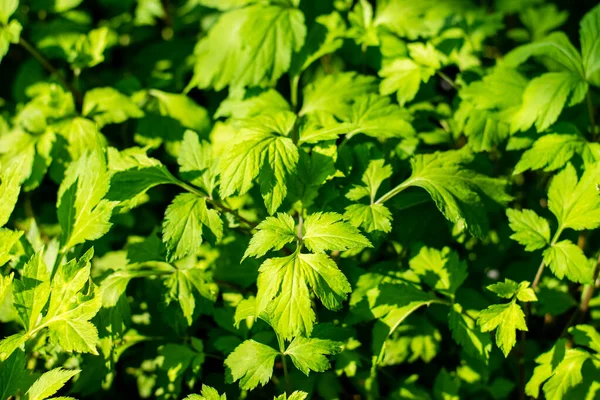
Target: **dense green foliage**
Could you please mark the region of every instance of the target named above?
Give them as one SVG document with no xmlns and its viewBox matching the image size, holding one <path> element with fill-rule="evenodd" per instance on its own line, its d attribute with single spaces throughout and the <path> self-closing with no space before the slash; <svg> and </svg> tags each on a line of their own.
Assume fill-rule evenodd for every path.
<svg viewBox="0 0 600 400">
<path fill-rule="evenodd" d="M 550 400 L 599 399 L 600 393 L 600 145 L 600 5 L 584 1 L 494 0 L 0 0 L 0 400 L 85 399 L 412 399 L 428 400 L 544 398 Z"/>
</svg>

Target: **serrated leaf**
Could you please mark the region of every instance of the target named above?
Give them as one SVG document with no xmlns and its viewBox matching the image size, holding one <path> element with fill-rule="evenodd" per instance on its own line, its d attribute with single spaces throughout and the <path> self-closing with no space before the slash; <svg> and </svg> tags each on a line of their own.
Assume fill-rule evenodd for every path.
<svg viewBox="0 0 600 400">
<path fill-rule="evenodd" d="M 170 260 L 173 261 L 198 252 L 202 243 L 202 229 L 204 225 L 209 228 L 218 242 L 223 237 L 223 224 L 218 212 L 215 210 L 207 208 L 206 199 L 190 193 L 184 193 L 177 196 L 167 208 L 165 212 L 165 218 L 163 221 L 163 241 L 165 242 Z"/>
<path fill-rule="evenodd" d="M 487 233 L 488 221 L 484 208 L 484 199 L 491 200 L 500 204 L 506 204 L 512 197 L 505 193 L 506 183 L 499 179 L 487 177 L 465 167 L 465 165 L 472 161 L 472 155 L 463 151 L 449 151 L 415 156 L 411 161 L 412 169 L 412 174 L 402 185 L 402 187 L 417 186 L 423 188 L 430 194 L 436 205 L 446 218 L 455 223 L 462 222 L 472 235 L 479 237 Z"/>
<path fill-rule="evenodd" d="M 60 368 L 56 368 L 41 375 L 29 389 L 27 393 L 29 400 L 43 400 L 48 398 L 54 394 L 59 390 L 74 376 L 81 372 L 80 370 L 69 370 Z"/>
<path fill-rule="evenodd" d="M 0 165 L 0 197 L 2 200 L 0 203 L 0 227 L 5 225 L 8 221 L 17 202 L 20 191 L 20 187 L 22 171 L 21 169 L 22 165 L 18 161 L 5 166 Z"/>
<path fill-rule="evenodd" d="M 568 349 L 565 356 L 555 369 L 554 369 L 550 378 L 543 386 L 544 395 L 547 400 L 560 400 L 565 399 L 568 391 L 583 381 L 582 371 L 583 365 L 586 361 L 590 359 L 590 354 L 584 351 L 573 349 Z"/>
<path fill-rule="evenodd" d="M 295 122 L 295 116 L 288 112 L 274 114 L 245 121 L 244 129 L 242 132 L 244 139 L 233 146 L 224 156 L 221 160 L 221 182 L 220 193 L 222 197 L 227 197 L 237 193 L 241 195 L 246 193 L 253 186 L 255 177 L 259 176 L 261 193 L 268 211 L 271 214 L 275 213 L 287 194 L 286 182 L 290 174 L 295 170 L 299 157 L 298 150 L 291 139 L 280 135 L 288 135 Z"/>
<path fill-rule="evenodd" d="M 580 22 L 580 37 L 582 53 L 582 61 L 586 79 L 589 83 L 600 87 L 600 6 L 596 6 L 583 17 Z"/>
<path fill-rule="evenodd" d="M 303 115 L 315 112 L 315 111 L 326 112 L 342 120 L 347 120 L 351 112 L 351 105 L 357 97 L 365 94 L 377 92 L 376 80 L 370 76 L 356 74 L 355 72 L 345 72 L 343 73 L 326 75 L 313 83 L 307 85 L 304 91 L 304 103 L 298 115 Z"/>
<path fill-rule="evenodd" d="M 307 336 L 311 333 L 315 319 L 315 314 L 311 306 L 309 287 L 313 290 L 315 294 L 328 309 L 337 310 L 352 288 L 344 275 L 330 258 L 324 254 L 302 254 L 297 252 L 289 256 L 267 259 L 259 268 L 257 303 L 257 314 L 267 313 L 270 323 L 281 336 L 287 339 L 302 334 Z"/>
<path fill-rule="evenodd" d="M 141 163 L 137 163 L 114 173 L 110 179 L 110 189 L 105 197 L 112 201 L 127 202 L 132 201 L 153 187 L 163 184 L 179 184 L 179 181 L 157 160 L 146 157 L 148 160 Z M 137 202 L 132 203 L 137 205 Z"/>
<path fill-rule="evenodd" d="M 441 251 L 433 248 L 422 247 L 417 255 L 412 258 L 409 262 L 410 268 L 425 282 L 433 288 L 443 293 L 453 295 L 467 277 L 467 270 L 465 262 L 459 260 L 458 254 L 445 246 Z"/>
<path fill-rule="evenodd" d="M 4 265 L 13 258 L 11 251 L 15 245 L 21 237 L 23 233 L 22 231 L 12 231 L 4 228 L 0 228 L 0 266 Z"/>
<path fill-rule="evenodd" d="M 502 298 L 506 298 L 510 299 L 515 297 L 519 300 L 524 302 L 537 301 L 537 298 L 533 289 L 529 288 L 530 283 L 527 281 L 525 281 L 518 283 L 510 279 L 506 278 L 504 282 L 500 282 L 487 286 L 487 289 L 491 291 L 497 295 Z"/>
<path fill-rule="evenodd" d="M 586 258 L 583 252 L 579 247 L 568 240 L 564 240 L 557 243 L 543 252 L 544 261 L 550 268 L 555 275 L 560 279 L 566 276 L 571 281 L 582 283 L 591 283 L 593 279 L 592 275 L 593 271 Z"/>
<path fill-rule="evenodd" d="M 194 394 L 189 395 L 183 400 L 226 400 L 227 398 L 226 393 L 220 395 L 217 390 L 207 385 L 203 384 L 200 395 Z"/>
<path fill-rule="evenodd" d="M 516 343 L 516 330 L 527 331 L 525 316 L 521 308 L 514 300 L 509 303 L 492 305 L 480 312 L 478 319 L 478 324 L 483 332 L 487 332 L 496 330 L 496 343 L 503 352 L 506 358 Z"/>
<path fill-rule="evenodd" d="M 177 160 L 180 167 L 180 174 L 183 179 L 203 189 L 208 195 L 212 195 L 216 187 L 218 171 L 213 161 L 212 150 L 211 146 L 208 142 L 199 140 L 198 134 L 189 130 L 185 130 L 183 139 Z"/>
<path fill-rule="evenodd" d="M 386 95 L 396 93 L 398 102 L 402 106 L 414 99 L 419 89 L 422 82 L 427 82 L 436 71 L 428 67 L 423 67 L 408 58 L 403 59 L 397 59 L 380 70 L 379 74 L 383 79 L 380 84 L 380 90 L 381 94 Z"/>
<path fill-rule="evenodd" d="M 569 328 L 569 332 L 573 337 L 575 344 L 589 348 L 593 350 L 598 353 L 600 353 L 600 334 L 593 326 L 589 325 L 577 325 Z"/>
<path fill-rule="evenodd" d="M 552 171 L 563 167 L 577 153 L 579 154 L 583 152 L 587 143 L 585 139 L 579 134 L 547 134 L 536 140 L 532 147 L 523 153 L 513 172 L 516 175 L 528 170 L 535 170 L 542 169 L 545 171 Z"/>
<path fill-rule="evenodd" d="M 16 397 L 16 392 L 20 389 L 24 389 L 23 385 L 27 383 L 28 374 L 25 363 L 25 353 L 21 351 L 13 353 L 8 359 L 2 362 L 2 368 L 0 368 L 0 399 L 7 399 L 12 396 Z"/>
<path fill-rule="evenodd" d="M 95 120 L 97 124 L 101 127 L 107 124 L 116 124 L 121 123 L 131 118 L 139 118 L 144 115 L 143 111 L 127 96 L 110 87 L 96 88 L 87 91 L 84 97 L 82 115 Z"/>
<path fill-rule="evenodd" d="M 474 356 L 487 360 L 492 348 L 491 342 L 489 334 L 483 333 L 476 325 L 475 319 L 470 316 L 467 310 L 463 310 L 463 307 L 455 303 L 451 309 L 448 318 L 448 323 L 454 340 L 463 347 L 466 352 Z"/>
<path fill-rule="evenodd" d="M 241 344 L 229 355 L 225 361 L 225 365 L 231 377 L 230 382 L 240 381 L 239 384 L 241 389 L 251 390 L 255 388 L 259 385 L 264 386 L 271 379 L 275 359 L 280 353 L 270 347 L 251 339 L 245 341 Z"/>
<path fill-rule="evenodd" d="M 556 122 L 563 109 L 567 104 L 567 100 L 570 99 L 568 104 L 571 106 L 580 103 L 583 99 L 588 89 L 587 83 L 584 82 L 581 77 L 570 72 L 549 72 L 534 79 L 529 83 L 524 92 L 521 107 L 514 115 L 511 121 L 511 130 L 513 133 L 519 131 L 525 131 L 532 127 L 535 122 L 536 131 L 542 132 L 549 128 L 552 124 Z"/>
<path fill-rule="evenodd" d="M 12 19 L 9 23 L 3 25 L 5 26 L 0 27 L 0 63 L 9 50 L 10 44 L 16 44 L 19 42 L 22 29 L 23 29 L 22 25 L 16 20 Z"/>
<path fill-rule="evenodd" d="M 358 97 L 352 106 L 350 116 L 347 121 L 350 125 L 348 136 L 357 133 L 361 133 L 372 137 L 381 139 L 392 138 L 405 138 L 414 136 L 416 132 L 410 123 L 412 118 L 408 112 L 394 104 L 391 104 L 389 97 L 385 96 L 378 96 L 374 94 Z"/>
<path fill-rule="evenodd" d="M 110 219 L 112 211 L 116 204 L 103 198 L 108 192 L 110 185 L 110 176 L 107 170 L 106 159 L 101 150 L 94 150 L 71 164 L 67 170 L 58 192 L 57 213 L 62 231 L 61 238 L 61 243 L 64 248 L 68 249 L 83 242 L 97 239 L 104 235 L 111 227 Z"/>
<path fill-rule="evenodd" d="M 168 288 L 167 299 L 167 303 L 174 301 L 178 302 L 187 321 L 188 325 L 192 325 L 194 318 L 194 312 L 196 309 L 196 300 L 193 292 L 197 292 L 203 297 L 211 301 L 215 301 L 218 291 L 216 285 L 209 282 L 205 271 L 193 265 L 187 266 L 179 266 L 168 278 L 165 282 L 165 286 Z"/>
<path fill-rule="evenodd" d="M 344 217 L 350 224 L 356 227 L 362 227 L 366 232 L 381 231 L 388 233 L 392 230 L 392 215 L 388 208 L 381 204 L 373 204 L 369 205 L 363 204 L 354 204 L 346 207 Z"/>
<path fill-rule="evenodd" d="M 14 305 L 25 329 L 30 332 L 37 322 L 41 313 L 49 298 L 51 288 L 49 271 L 40 252 L 36 252 L 23 268 L 22 279 L 15 280 L 13 292 L 14 300 Z"/>
<path fill-rule="evenodd" d="M 197 86 L 202 89 L 212 87 L 218 91 L 228 85 L 233 87 L 248 86 L 274 86 L 280 76 L 289 69 L 293 52 L 299 51 L 304 43 L 306 32 L 303 13 L 299 9 L 281 4 L 256 4 L 233 10 L 223 14 L 204 39 L 199 42 L 194 51 L 196 59 L 194 76 L 189 86 Z M 261 24 L 254 24 L 259 19 Z"/>
<path fill-rule="evenodd" d="M 333 355 L 339 352 L 341 343 L 330 340 L 313 338 L 305 338 L 300 336 L 295 338 L 286 349 L 284 354 L 290 357 L 295 366 L 306 375 L 308 376 L 310 371 L 321 372 L 328 370 L 331 366 L 329 361 L 325 355 Z"/>
<path fill-rule="evenodd" d="M 290 243 L 296 238 L 295 225 L 293 218 L 289 214 L 281 213 L 277 213 L 275 217 L 268 217 L 256 227 L 257 231 L 252 237 L 242 259 L 250 256 L 257 257 L 261 257 L 271 250 L 279 250 L 286 244 Z"/>
<path fill-rule="evenodd" d="M 597 182 L 600 182 L 600 162 L 587 167 L 582 177 L 578 181 L 576 169 L 570 164 L 569 164 L 553 178 L 548 191 L 548 207 L 557 218 L 559 225 L 562 229 L 571 228 L 576 230 L 593 229 L 600 226 L 600 197 L 596 189 Z"/>
<path fill-rule="evenodd" d="M 509 237 L 524 246 L 526 251 L 533 251 L 544 248 L 550 244 L 550 226 L 546 219 L 539 216 L 532 210 L 526 210 L 507 209 L 506 213 L 508 217 L 510 228 L 515 232 Z"/>
<path fill-rule="evenodd" d="M 357 229 L 342 221 L 342 216 L 336 213 L 323 213 L 319 212 L 308 216 L 304 222 L 302 238 L 303 242 L 310 251 L 317 253 L 322 253 L 328 250 L 339 250 L 341 251 L 356 248 L 372 247 L 370 241 L 360 234 Z"/>
</svg>

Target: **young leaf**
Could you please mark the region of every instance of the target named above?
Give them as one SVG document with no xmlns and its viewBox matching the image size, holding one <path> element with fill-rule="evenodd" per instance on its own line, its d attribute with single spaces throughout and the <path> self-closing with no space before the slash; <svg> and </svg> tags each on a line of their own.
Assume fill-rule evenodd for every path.
<svg viewBox="0 0 600 400">
<path fill-rule="evenodd" d="M 309 215 L 304 222 L 302 238 L 303 242 L 309 250 L 315 253 L 322 253 L 328 250 L 339 250 L 341 251 L 356 248 L 373 247 L 367 238 L 361 235 L 356 228 L 342 221 L 342 216 L 335 213 L 319 213 Z"/>
<path fill-rule="evenodd" d="M 410 122 L 411 118 L 409 113 L 390 102 L 389 97 L 379 96 L 372 94 L 358 97 L 352 106 L 350 116 L 347 121 L 349 124 L 349 131 L 348 135 L 352 135 L 356 133 L 362 133 L 369 136 L 381 139 L 392 138 L 405 138 L 415 136 L 415 131 Z"/>
<path fill-rule="evenodd" d="M 579 247 L 568 240 L 564 240 L 557 243 L 553 246 L 545 250 L 543 254 L 545 262 L 556 276 L 561 279 L 565 276 L 572 281 L 582 283 L 591 283 L 593 271 L 586 258 L 583 252 Z"/>
<path fill-rule="evenodd" d="M 516 330 L 527 331 L 524 313 L 519 305 L 514 300 L 509 303 L 492 305 L 480 312 L 478 319 L 478 324 L 483 332 L 488 332 L 496 329 L 496 343 L 503 352 L 506 358 L 516 343 Z"/>
<path fill-rule="evenodd" d="M 354 204 L 347 206 L 343 217 L 352 225 L 356 227 L 362 227 L 366 232 L 381 231 L 388 233 L 392 230 L 391 219 L 392 221 L 392 214 L 386 206 L 374 203 L 370 205 L 362 204 Z"/>
<path fill-rule="evenodd" d="M 583 364 L 590 359 L 590 354 L 584 351 L 576 349 L 568 349 L 564 357 L 552 372 L 551 376 L 543 386 L 545 398 L 549 400 L 560 400 L 565 399 L 568 391 L 582 382 L 583 378 L 582 373 Z"/>
<path fill-rule="evenodd" d="M 10 261 L 13 256 L 11 254 L 11 250 L 19 240 L 24 232 L 20 231 L 12 231 L 4 228 L 0 228 L 0 266 L 1 266 Z"/>
<path fill-rule="evenodd" d="M 410 260 L 409 264 L 411 269 L 425 282 L 433 288 L 443 293 L 453 295 L 461 284 L 467 279 L 467 270 L 465 261 L 460 261 L 457 253 L 452 251 L 446 246 L 440 251 L 432 248 L 422 247 L 417 255 Z"/>
<path fill-rule="evenodd" d="M 595 351 L 600 354 L 600 334 L 593 326 L 589 325 L 577 325 L 569 328 L 569 332 L 573 337 L 574 341 L 577 345 L 586 347 Z"/>
<path fill-rule="evenodd" d="M 600 86 L 600 6 L 596 6 L 583 17 L 580 23 L 580 37 L 583 60 L 583 68 L 585 72 L 586 81 L 596 86 Z"/>
<path fill-rule="evenodd" d="M 8 165 L 0 166 L 0 197 L 2 200 L 0 203 L 0 227 L 4 226 L 8 221 L 11 214 L 17 202 L 20 190 L 21 176 L 22 173 L 21 168 L 21 162 L 15 162 Z"/>
<path fill-rule="evenodd" d="M 593 229 L 600 226 L 600 197 L 596 189 L 597 182 L 600 182 L 600 163 L 596 163 L 588 167 L 578 182 L 576 170 L 570 163 L 565 168 L 554 177 L 548 191 L 548 207 L 557 218 L 559 225 L 562 229 L 571 228 L 576 230 Z"/>
<path fill-rule="evenodd" d="M 533 289 L 529 288 L 530 283 L 526 281 L 519 283 L 506 278 L 504 282 L 500 282 L 487 286 L 487 289 L 491 291 L 497 295 L 502 298 L 506 298 L 511 299 L 515 296 L 519 301 L 526 302 L 537 301 L 537 298 Z"/>
<path fill-rule="evenodd" d="M 303 115 L 318 111 L 324 111 L 342 120 L 347 120 L 351 114 L 351 105 L 355 100 L 359 96 L 370 93 L 375 93 L 377 89 L 374 77 L 356 74 L 355 72 L 345 72 L 345 73 L 326 75 L 305 88 L 303 105 L 298 115 Z"/>
<path fill-rule="evenodd" d="M 299 335 L 310 335 L 315 319 L 315 314 L 311 307 L 309 285 L 315 294 L 328 309 L 337 310 L 352 288 L 344 275 L 330 258 L 324 254 L 302 254 L 297 252 L 289 256 L 267 259 L 259 268 L 257 303 L 257 315 L 267 312 L 270 323 L 279 334 L 286 339 Z"/>
<path fill-rule="evenodd" d="M 220 193 L 222 197 L 227 197 L 232 195 L 236 192 L 241 195 L 249 191 L 254 183 L 254 179 L 259 175 L 261 193 L 268 211 L 271 215 L 278 209 L 287 194 L 286 182 L 289 176 L 295 169 L 299 157 L 298 150 L 291 139 L 283 136 L 289 134 L 295 122 L 295 116 L 287 111 L 276 114 L 245 121 L 243 133 L 244 139 L 233 146 L 221 160 L 221 182 Z"/>
<path fill-rule="evenodd" d="M 43 309 L 47 302 L 50 295 L 51 286 L 50 281 L 50 274 L 40 252 L 36 252 L 23 268 L 22 279 L 14 280 L 13 286 L 14 305 L 25 329 L 30 332 L 35 326 Z"/>
<path fill-rule="evenodd" d="M 306 375 L 308 376 L 310 371 L 321 372 L 328 370 L 331 366 L 328 360 L 325 356 L 337 354 L 340 350 L 340 343 L 330 340 L 311 338 L 305 338 L 300 336 L 295 338 L 286 349 L 284 354 L 290 357 L 295 366 Z"/>
<path fill-rule="evenodd" d="M 189 395 L 183 400 L 227 400 L 227 397 L 225 393 L 220 395 L 217 390 L 207 385 L 203 384 L 200 395 L 194 394 Z"/>
<path fill-rule="evenodd" d="M 56 368 L 41 375 L 29 389 L 27 392 L 29 400 L 43 400 L 49 398 L 64 386 L 69 379 L 81 372 L 80 370 L 68 370 L 60 368 Z"/>
<path fill-rule="evenodd" d="M 446 151 L 448 152 L 418 155 L 411 160 L 412 174 L 401 186 L 403 187 L 416 186 L 423 188 L 430 194 L 436 205 L 446 218 L 455 223 L 461 221 L 473 236 L 481 237 L 487 232 L 488 223 L 483 204 L 485 199 L 501 204 L 506 204 L 511 198 L 505 191 L 506 183 L 501 180 L 487 177 L 465 167 L 464 165 L 472 161 L 472 155 L 463 151 Z"/>
<path fill-rule="evenodd" d="M 269 250 L 279 250 L 286 244 L 290 243 L 296 238 L 295 225 L 293 218 L 289 214 L 281 213 L 277 213 L 276 217 L 268 217 L 256 227 L 257 231 L 252 237 L 242 259 L 242 260 L 249 256 L 260 257 L 264 256 Z"/>
<path fill-rule="evenodd" d="M 212 87 L 218 91 L 228 85 L 236 87 L 251 86 L 273 86 L 281 76 L 289 69 L 293 52 L 298 52 L 304 43 L 306 32 L 303 13 L 299 9 L 282 4 L 256 4 L 230 11 L 222 15 L 203 40 L 198 43 L 194 52 L 196 59 L 193 79 L 189 86 L 197 86 L 202 89 Z M 256 20 L 262 21 L 257 25 Z"/>
<path fill-rule="evenodd" d="M 165 214 L 165 218 L 163 222 L 163 238 L 171 261 L 183 258 L 188 255 L 198 253 L 202 240 L 202 230 L 203 226 L 207 226 L 218 240 L 222 239 L 223 232 L 223 224 L 218 212 L 215 210 L 207 208 L 206 199 L 190 193 L 184 193 L 177 196 L 167 208 Z"/>
<path fill-rule="evenodd" d="M 455 303 L 451 309 L 448 318 L 448 324 L 454 340 L 463 347 L 466 352 L 474 356 L 487 360 L 491 351 L 492 346 L 489 334 L 481 332 L 476 325 L 475 319 L 470 316 L 468 311 L 463 309 L 460 304 Z"/>
<path fill-rule="evenodd" d="M 213 162 L 212 149 L 208 142 L 199 140 L 198 134 L 189 130 L 185 130 L 183 139 L 177 160 L 180 167 L 179 171 L 183 179 L 203 189 L 211 197 L 216 186 L 217 175 L 216 166 Z"/>
<path fill-rule="evenodd" d="M 87 91 L 84 98 L 82 115 L 95 120 L 97 124 L 101 127 L 107 124 L 114 124 L 121 123 L 131 118 L 139 118 L 144 115 L 143 111 L 128 97 L 116 90 L 110 87 L 97 88 Z"/>
<path fill-rule="evenodd" d="M 225 365 L 230 375 L 230 382 L 240 381 L 239 384 L 241 389 L 250 390 L 256 388 L 259 384 L 263 386 L 271 380 L 275 358 L 280 354 L 269 346 L 260 343 L 250 339 L 237 346 L 233 353 L 230 354 L 225 361 Z"/>
<path fill-rule="evenodd" d="M 110 176 L 107 169 L 105 156 L 99 149 L 85 155 L 70 165 L 60 186 L 58 193 L 57 212 L 62 231 L 61 242 L 63 248 L 68 249 L 85 241 L 98 239 L 106 233 L 111 227 L 110 218 L 116 203 L 103 199 L 110 187 Z"/>
<path fill-rule="evenodd" d="M 547 220 L 539 216 L 532 210 L 525 210 L 507 209 L 506 213 L 509 220 L 510 228 L 515 232 L 509 237 L 524 246 L 526 251 L 533 251 L 544 248 L 550 244 L 550 228 Z"/>
<path fill-rule="evenodd" d="M 576 134 L 551 134 L 545 135 L 538 139 L 531 148 L 524 152 L 516 166 L 513 172 L 514 176 L 528 170 L 535 170 L 542 169 L 545 171 L 552 171 L 564 167 L 567 162 L 572 159 L 575 154 L 582 154 L 587 144 L 587 142 L 584 137 L 577 132 Z"/>
</svg>

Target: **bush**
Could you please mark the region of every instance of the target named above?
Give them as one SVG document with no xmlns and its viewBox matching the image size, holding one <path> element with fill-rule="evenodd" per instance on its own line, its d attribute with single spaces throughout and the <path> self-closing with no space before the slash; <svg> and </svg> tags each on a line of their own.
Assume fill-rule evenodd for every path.
<svg viewBox="0 0 600 400">
<path fill-rule="evenodd" d="M 599 280 L 600 216 L 600 6 L 583 2 L 520 0 L 260 0 L 0 0 L 0 163 L 0 399 L 86 399 L 404 399 L 593 399 L 600 393 L 600 311 Z"/>
</svg>

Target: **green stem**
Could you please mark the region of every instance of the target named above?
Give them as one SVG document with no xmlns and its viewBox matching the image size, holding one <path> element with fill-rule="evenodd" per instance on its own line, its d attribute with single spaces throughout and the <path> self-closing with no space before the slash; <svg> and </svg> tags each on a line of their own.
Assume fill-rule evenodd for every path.
<svg viewBox="0 0 600 400">
<path fill-rule="evenodd" d="M 543 259 L 539 266 L 535 277 L 533 282 L 531 286 L 532 289 L 535 289 L 538 285 L 541 279 L 542 274 L 545 267 L 545 263 Z M 551 247 L 555 245 L 559 238 L 564 228 L 561 225 L 557 230 L 551 241 L 550 246 Z"/>
<path fill-rule="evenodd" d="M 458 86 L 451 78 L 441 71 L 437 71 L 437 75 L 441 78 L 453 88 L 456 90 L 460 90 Z"/>
<path fill-rule="evenodd" d="M 292 106 L 294 112 L 296 112 L 298 103 L 298 89 L 300 76 L 299 74 L 290 78 L 290 98 Z"/>
<path fill-rule="evenodd" d="M 81 103 L 83 99 L 81 92 L 74 87 L 68 82 L 67 82 L 56 68 L 34 47 L 24 39 L 20 37 L 19 44 L 37 60 L 50 74 L 55 76 L 73 95 L 77 103 Z"/>
<path fill-rule="evenodd" d="M 383 203 L 387 201 L 407 188 L 413 183 L 413 179 L 409 178 L 380 197 L 374 204 L 379 204 Z"/>
<path fill-rule="evenodd" d="M 282 364 L 283 368 L 285 385 L 286 389 L 285 389 L 288 396 L 291 392 L 291 381 L 289 375 L 286 358 L 285 351 L 285 345 L 284 341 L 277 332 L 275 332 L 278 343 L 281 356 L 282 360 Z"/>
</svg>

